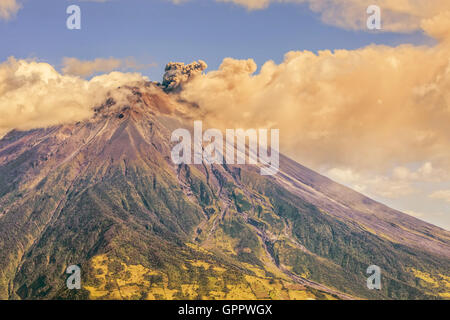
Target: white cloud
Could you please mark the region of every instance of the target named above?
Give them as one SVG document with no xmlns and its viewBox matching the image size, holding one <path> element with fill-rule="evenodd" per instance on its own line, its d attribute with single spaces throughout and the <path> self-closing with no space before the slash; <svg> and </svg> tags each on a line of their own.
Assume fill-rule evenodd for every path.
<svg viewBox="0 0 450 320">
<path fill-rule="evenodd" d="M 450 203 L 450 190 L 438 190 L 429 195 L 429 198 L 433 199 L 442 200 L 446 202 Z"/>
<path fill-rule="evenodd" d="M 449 179 L 449 175 L 446 170 L 434 168 L 431 162 L 425 162 L 418 170 L 414 171 L 406 167 L 402 166 L 395 167 L 393 170 L 393 178 L 404 181 L 415 182 L 421 181 L 422 182 L 436 182 L 443 181 Z"/>
<path fill-rule="evenodd" d="M 8 20 L 15 16 L 21 7 L 21 4 L 19 3 L 15 0 L 0 0 L 0 21 L 1 19 L 6 20 Z"/>
<path fill-rule="evenodd" d="M 112 57 L 108 58 L 99 58 L 92 60 L 80 60 L 76 58 L 70 57 L 65 57 L 62 62 L 63 66 L 62 70 L 64 74 L 84 77 L 88 77 L 95 74 L 99 73 L 103 73 L 110 72 L 116 70 L 124 71 L 131 70 L 136 70 L 145 68 L 156 65 L 154 64 L 138 64 L 134 58 L 117 59 Z"/>
<path fill-rule="evenodd" d="M 120 59 L 110 58 L 106 59 L 102 58 L 98 58 L 94 60 L 88 61 L 84 61 L 74 58 L 65 57 L 63 60 L 63 66 L 62 70 L 64 74 L 80 76 L 85 77 L 90 76 L 96 73 L 103 72 L 108 72 L 119 69 L 123 63 Z"/>
<path fill-rule="evenodd" d="M 341 169 L 343 168 L 332 168 L 326 172 L 327 176 L 328 176 L 336 181 L 346 185 L 357 191 L 371 196 L 375 195 L 390 199 L 396 199 L 416 193 L 417 191 L 413 186 L 410 180 L 406 179 L 398 179 L 392 176 L 386 175 L 375 175 L 372 173 L 361 173 L 349 168 Z"/>
<path fill-rule="evenodd" d="M 407 198 L 412 195 L 422 197 L 426 193 L 425 189 L 434 183 L 448 181 L 450 176 L 443 170 L 434 169 L 431 163 L 427 162 L 415 170 L 404 167 L 396 167 L 389 172 L 385 172 L 381 174 L 377 174 L 372 171 L 363 170 L 358 172 L 356 168 L 341 168 L 335 167 L 325 172 L 326 175 L 338 182 L 346 185 L 357 191 L 373 197 L 373 196 L 380 197 L 387 199 L 394 199 Z M 444 192 L 446 191 L 440 191 L 433 194 L 430 198 L 441 199 L 447 195 L 450 200 L 450 191 Z M 432 184 L 425 184 L 429 182 Z"/>
</svg>

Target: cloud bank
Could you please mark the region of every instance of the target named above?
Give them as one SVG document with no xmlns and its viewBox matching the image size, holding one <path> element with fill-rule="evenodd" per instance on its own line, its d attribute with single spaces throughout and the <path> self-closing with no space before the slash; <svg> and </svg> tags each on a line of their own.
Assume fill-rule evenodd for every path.
<svg viewBox="0 0 450 320">
<path fill-rule="evenodd" d="M 23 130 L 82 120 L 90 116 L 93 107 L 103 102 L 105 97 L 110 91 L 122 85 L 147 79 L 136 73 L 124 73 L 114 72 L 93 78 L 89 81 L 77 77 L 59 74 L 50 64 L 9 58 L 6 62 L 0 64 L 0 136 L 13 129 L 19 129 Z"/>
<path fill-rule="evenodd" d="M 450 168 L 450 48 L 447 32 L 450 28 L 449 14 L 445 12 L 422 23 L 426 31 L 441 41 L 434 47 L 403 45 L 397 47 L 379 46 L 370 46 L 356 50 L 321 51 L 316 54 L 309 51 L 293 51 L 286 54 L 283 62 L 278 65 L 271 61 L 264 64 L 256 75 L 257 66 L 252 59 L 246 60 L 225 59 L 219 69 L 196 77 L 184 85 L 180 94 L 182 99 L 196 103 L 212 125 L 220 128 L 251 127 L 261 128 L 266 127 L 280 128 L 284 149 L 290 155 L 315 168 L 351 167 L 355 169 L 386 169 L 399 164 L 431 162 L 435 167 Z"/>
<path fill-rule="evenodd" d="M 70 57 L 65 57 L 62 62 L 63 66 L 62 68 L 62 72 L 67 75 L 71 75 L 83 77 L 88 77 L 100 73 L 105 73 L 119 70 L 124 71 L 134 69 L 134 70 L 152 66 L 155 64 L 150 64 L 146 65 L 138 64 L 134 58 L 119 59 L 111 57 L 109 58 L 99 58 L 92 60 L 80 60 L 76 58 Z"/>
</svg>

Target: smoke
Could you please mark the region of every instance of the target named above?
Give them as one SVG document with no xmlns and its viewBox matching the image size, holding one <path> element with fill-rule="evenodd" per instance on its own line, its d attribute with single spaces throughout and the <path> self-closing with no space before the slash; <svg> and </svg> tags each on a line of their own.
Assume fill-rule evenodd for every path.
<svg viewBox="0 0 450 320">
<path fill-rule="evenodd" d="M 450 45 L 448 41 L 449 20 L 446 12 L 422 23 L 425 31 L 441 40 L 435 47 L 403 45 L 397 47 L 379 46 L 374 45 L 356 50 L 321 51 L 316 54 L 309 51 L 294 51 L 287 53 L 283 62 L 277 65 L 272 60 L 265 63 L 256 75 L 257 66 L 252 59 L 246 60 L 225 59 L 218 70 L 199 75 L 183 85 L 179 98 L 197 104 L 201 113 L 198 117 L 205 117 L 211 126 L 219 128 L 280 128 L 281 146 L 284 152 L 310 166 L 323 171 L 337 167 L 373 170 L 382 170 L 400 164 L 430 162 L 437 167 L 450 168 Z"/>
<path fill-rule="evenodd" d="M 111 90 L 123 85 L 142 81 L 147 79 L 136 73 L 125 73 L 114 72 L 93 78 L 89 81 L 77 77 L 59 74 L 50 64 L 9 58 L 6 62 L 0 64 L 0 135 L 14 129 L 19 129 L 23 130 L 49 126 L 64 123 L 68 123 L 85 119 L 91 116 L 93 107 L 102 103 L 107 95 Z"/>
<path fill-rule="evenodd" d="M 176 91 L 181 88 L 182 85 L 195 76 L 202 73 L 207 67 L 207 65 L 204 61 L 200 60 L 199 61 L 195 61 L 190 64 L 186 65 L 183 63 L 175 62 L 171 62 L 166 65 L 165 72 L 162 85 L 166 91 Z"/>
</svg>

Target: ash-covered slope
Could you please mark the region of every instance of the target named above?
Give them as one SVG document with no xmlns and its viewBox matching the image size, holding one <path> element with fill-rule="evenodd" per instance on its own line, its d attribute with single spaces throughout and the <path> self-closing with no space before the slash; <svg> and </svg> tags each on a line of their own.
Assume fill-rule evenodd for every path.
<svg viewBox="0 0 450 320">
<path fill-rule="evenodd" d="M 280 173 L 273 177 L 262 177 L 255 166 L 199 165 L 174 165 L 170 158 L 172 130 L 183 126 L 183 117 L 177 113 L 174 99 L 155 85 L 120 89 L 129 102 L 117 103 L 112 97 L 96 109 L 92 119 L 75 124 L 22 132 L 11 132 L 0 141 L 0 299 L 25 299 L 77 298 L 170 299 L 222 298 L 231 299 L 444 298 L 449 296 L 450 236 L 449 232 L 390 209 L 331 181 L 282 156 Z M 65 269 L 74 263 L 82 266 L 83 288 L 78 291 L 67 291 Z M 365 270 L 372 264 L 381 266 L 384 285 L 381 291 L 367 290 Z"/>
</svg>

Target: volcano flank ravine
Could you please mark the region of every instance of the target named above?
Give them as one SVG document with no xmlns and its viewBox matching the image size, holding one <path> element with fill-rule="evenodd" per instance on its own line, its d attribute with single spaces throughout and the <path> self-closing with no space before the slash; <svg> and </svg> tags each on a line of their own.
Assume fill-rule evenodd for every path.
<svg viewBox="0 0 450 320">
<path fill-rule="evenodd" d="M 10 131 L 0 142 L 0 299 L 441 299 L 450 298 L 450 232 L 389 208 L 320 175 L 280 155 L 280 170 L 275 176 L 261 176 L 256 165 L 174 165 L 171 159 L 171 132 L 193 122 L 178 107 L 193 108 L 176 99 L 176 95 L 151 82 L 139 86 L 118 88 L 126 103 L 110 97 L 94 109 L 90 119 L 76 123 L 26 131 Z M 66 286 L 66 267 L 79 264 L 82 272 L 82 290 L 69 290 Z M 368 265 L 378 265 L 382 271 L 382 290 L 368 290 L 366 283 Z"/>
</svg>

